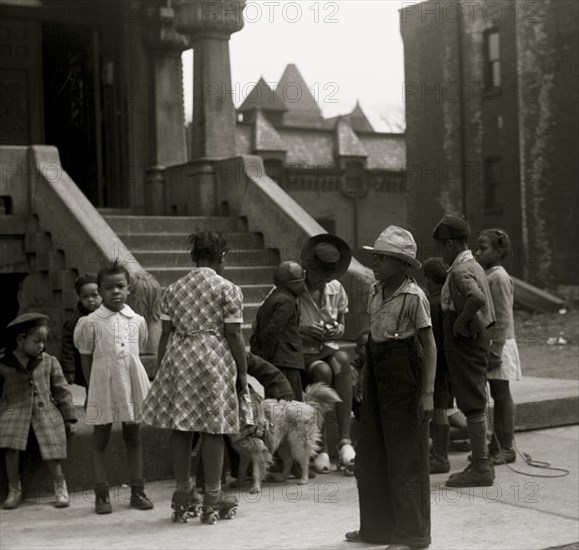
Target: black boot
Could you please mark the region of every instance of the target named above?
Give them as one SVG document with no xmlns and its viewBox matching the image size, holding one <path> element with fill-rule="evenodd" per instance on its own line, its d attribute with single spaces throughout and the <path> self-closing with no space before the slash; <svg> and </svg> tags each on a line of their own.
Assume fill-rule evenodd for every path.
<svg viewBox="0 0 579 550">
<path fill-rule="evenodd" d="M 492 486 L 495 478 L 494 465 L 487 455 L 486 420 L 484 412 L 467 418 L 467 422 L 469 437 L 472 447 L 472 462 L 464 471 L 450 476 L 445 484 L 450 487 L 463 487 Z"/>
<path fill-rule="evenodd" d="M 105 482 L 104 484 L 99 484 L 94 488 L 95 494 L 95 510 L 97 514 L 108 514 L 112 512 L 112 507 L 110 502 L 109 487 Z"/>
<path fill-rule="evenodd" d="M 497 465 L 514 463 L 516 460 L 516 452 L 513 447 L 513 433 L 510 434 L 502 432 L 496 432 L 496 436 L 500 445 L 500 451 L 497 444 L 497 450 L 495 454 L 491 456 L 493 464 Z"/>
<path fill-rule="evenodd" d="M 130 506 L 137 509 L 142 510 L 148 510 L 153 509 L 154 505 L 150 499 L 146 495 L 144 491 L 144 479 L 139 479 L 131 482 L 131 493 Z"/>
<path fill-rule="evenodd" d="M 449 433 L 449 424 L 432 424 L 432 435 L 433 443 L 432 452 L 430 458 L 430 474 L 443 473 L 448 473 L 450 470 L 450 465 L 448 457 Z"/>
</svg>

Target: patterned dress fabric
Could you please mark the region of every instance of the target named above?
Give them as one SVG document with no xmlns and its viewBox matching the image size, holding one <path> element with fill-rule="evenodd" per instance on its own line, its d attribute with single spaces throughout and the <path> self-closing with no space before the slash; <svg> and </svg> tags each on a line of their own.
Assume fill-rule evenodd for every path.
<svg viewBox="0 0 579 550">
<path fill-rule="evenodd" d="M 70 390 L 59 363 L 56 358 L 45 353 L 30 361 L 27 368 L 20 364 L 13 354 L 10 352 L 0 359 L 0 447 L 24 451 L 27 446 L 29 430 L 33 430 L 38 442 L 42 459 L 47 460 L 65 459 L 67 455 L 67 443 L 64 420 L 76 422 L 77 417 Z"/>
<path fill-rule="evenodd" d="M 240 288 L 217 274 L 213 269 L 203 267 L 194 269 L 166 289 L 162 302 L 162 320 L 172 322 L 174 329 L 169 338 L 162 362 L 143 407 L 143 422 L 157 427 L 185 431 L 196 431 L 215 434 L 233 434 L 239 431 L 239 405 L 236 390 L 237 367 L 224 334 L 225 323 L 243 323 L 242 308 L 243 296 Z"/>
<path fill-rule="evenodd" d="M 74 332 L 74 342 L 80 354 L 91 355 L 93 359 L 87 398 L 85 419 L 88 424 L 99 425 L 121 422 L 139 422 L 139 412 L 150 385 L 146 371 L 139 357 L 139 352 L 146 344 L 148 336 L 147 324 L 144 318 L 136 313 L 126 304 L 120 312 L 115 312 L 102 305 L 97 310 L 85 317 L 79 319 Z"/>
</svg>

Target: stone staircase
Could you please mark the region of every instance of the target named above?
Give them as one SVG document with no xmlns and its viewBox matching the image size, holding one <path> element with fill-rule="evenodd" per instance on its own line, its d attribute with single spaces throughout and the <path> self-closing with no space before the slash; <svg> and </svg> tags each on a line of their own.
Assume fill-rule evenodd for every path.
<svg viewBox="0 0 579 550">
<path fill-rule="evenodd" d="M 261 234 L 248 231 L 245 221 L 240 218 L 220 217 L 166 217 L 111 214 L 103 211 L 103 217 L 116 233 L 123 244 L 118 247 L 121 260 L 129 249 L 139 263 L 157 279 L 163 289 L 171 283 L 188 273 L 192 266 L 187 239 L 192 232 L 200 230 L 215 230 L 223 232 L 228 242 L 229 251 L 226 258 L 223 276 L 241 287 L 244 297 L 244 319 L 243 332 L 247 344 L 251 333 L 251 324 L 255 318 L 256 312 L 273 285 L 273 274 L 280 260 L 278 249 L 265 248 Z"/>
</svg>

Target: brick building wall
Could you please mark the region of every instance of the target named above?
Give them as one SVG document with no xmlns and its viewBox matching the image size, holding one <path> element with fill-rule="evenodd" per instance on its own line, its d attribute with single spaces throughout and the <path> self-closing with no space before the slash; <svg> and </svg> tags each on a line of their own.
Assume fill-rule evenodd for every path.
<svg viewBox="0 0 579 550">
<path fill-rule="evenodd" d="M 579 253 L 568 235 L 579 228 L 574 210 L 579 198 L 577 149 L 579 137 L 577 106 L 578 93 L 578 4 L 572 0 L 535 2 L 525 1 L 430 1 L 400 10 L 401 31 L 404 42 L 406 79 L 408 218 L 424 256 L 434 251 L 430 232 L 443 213 L 466 214 L 472 226 L 474 237 L 485 227 L 502 227 L 511 236 L 515 250 L 507 266 L 510 272 L 542 287 L 579 283 Z"/>
</svg>

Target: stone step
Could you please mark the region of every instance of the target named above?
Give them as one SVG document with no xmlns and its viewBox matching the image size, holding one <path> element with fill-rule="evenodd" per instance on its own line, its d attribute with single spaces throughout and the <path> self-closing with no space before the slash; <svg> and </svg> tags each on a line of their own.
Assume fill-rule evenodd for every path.
<svg viewBox="0 0 579 550">
<path fill-rule="evenodd" d="M 274 272 L 277 266 L 238 266 L 236 267 L 225 267 L 223 276 L 236 284 L 241 286 L 245 284 L 259 284 L 261 285 L 272 284 Z M 165 268 L 161 266 L 147 267 L 148 272 L 155 277 L 161 286 L 166 286 L 174 282 L 188 273 L 190 268 L 169 267 Z"/>
<path fill-rule="evenodd" d="M 198 217 L 176 216 L 141 216 L 119 215 L 104 215 L 104 219 L 117 234 L 161 233 L 159 234 L 178 232 L 176 233 L 189 234 L 198 230 L 212 230 L 226 232 L 241 232 L 247 229 L 245 222 L 241 218 L 229 217 Z"/>
<path fill-rule="evenodd" d="M 189 233 L 155 233 L 148 232 L 135 234 L 117 233 L 117 234 L 127 248 L 134 252 L 148 251 L 183 250 L 189 252 L 190 248 L 188 240 Z M 230 232 L 225 235 L 227 241 L 229 250 L 232 251 L 239 249 L 250 250 L 264 249 L 263 238 L 260 233 L 240 232 Z"/>
<path fill-rule="evenodd" d="M 149 269 L 149 266 L 154 266 L 177 267 L 186 269 L 190 269 L 192 264 L 191 256 L 188 252 L 177 250 L 149 251 L 137 251 L 131 249 L 136 259 L 145 269 Z M 251 266 L 255 267 L 266 266 L 277 266 L 279 263 L 279 254 L 277 250 L 273 249 L 247 250 L 239 249 L 229 250 L 225 260 L 227 266 Z"/>
</svg>

